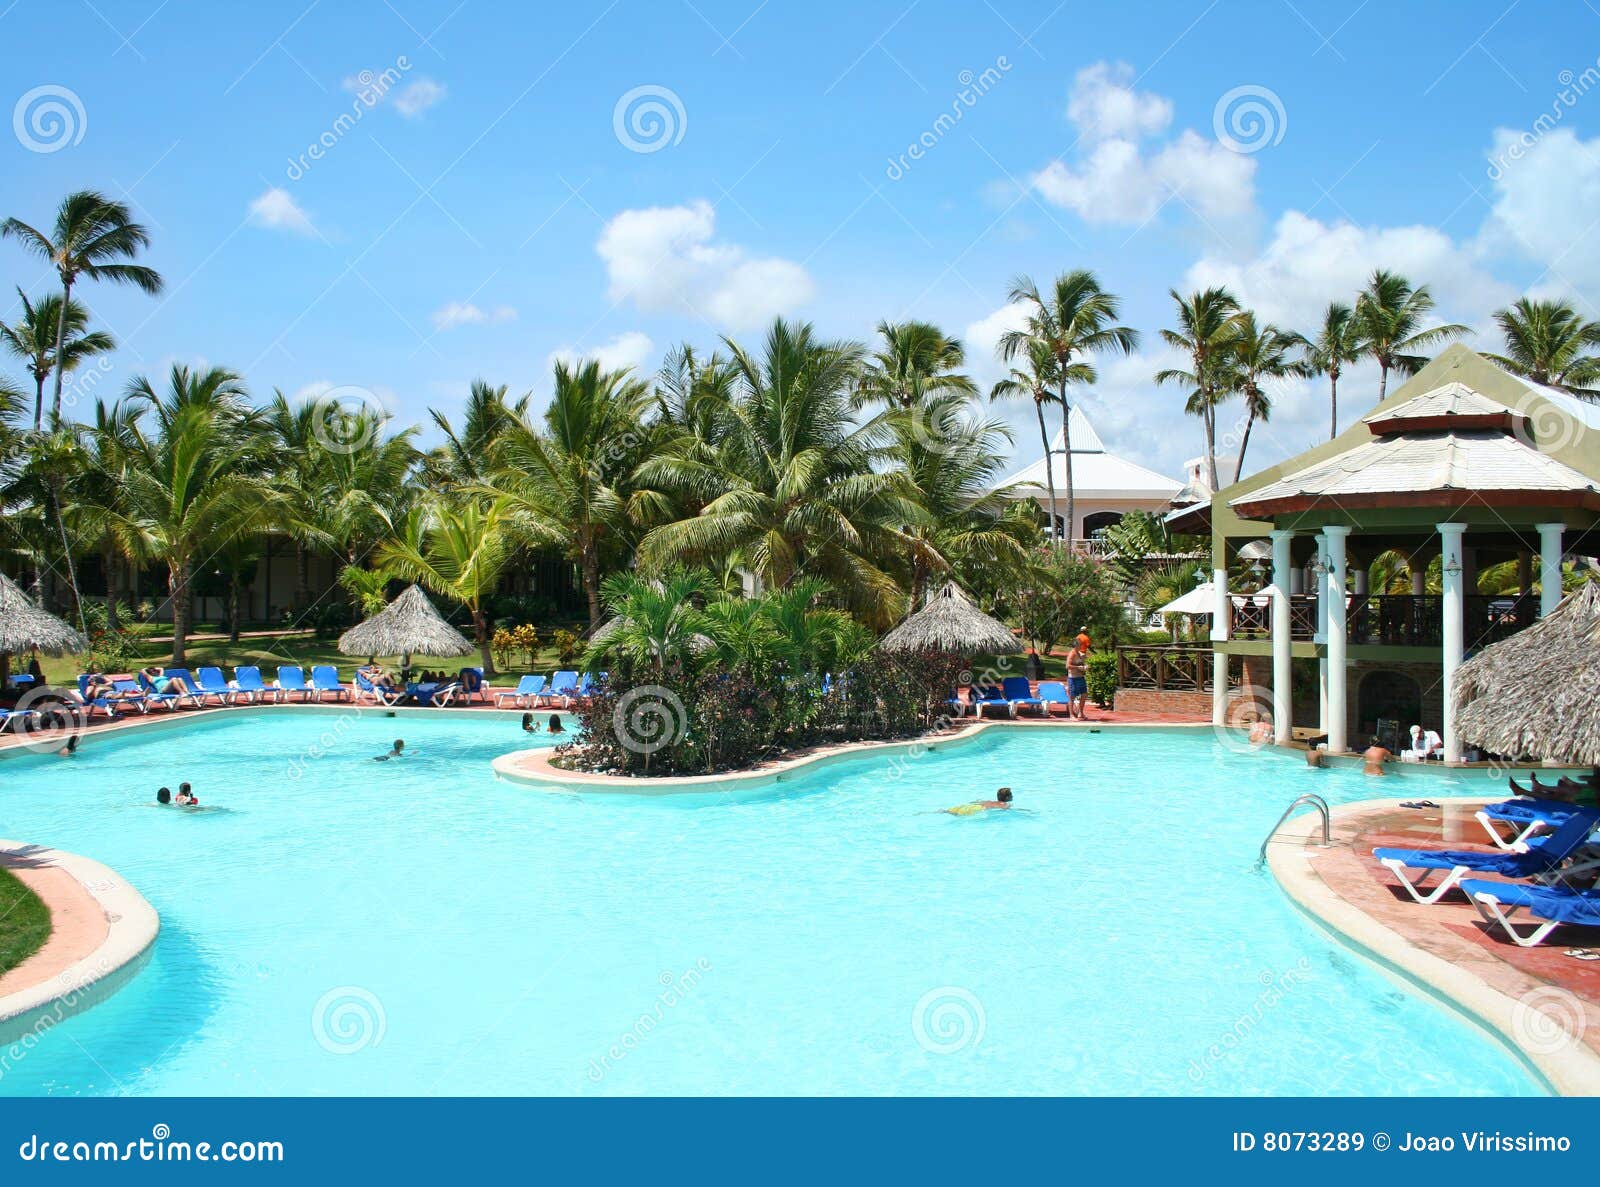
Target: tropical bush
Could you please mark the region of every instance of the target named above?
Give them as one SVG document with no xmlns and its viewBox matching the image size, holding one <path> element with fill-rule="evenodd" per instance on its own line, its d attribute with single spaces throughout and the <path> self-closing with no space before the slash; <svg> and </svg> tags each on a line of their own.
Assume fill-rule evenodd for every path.
<svg viewBox="0 0 1600 1187">
<path fill-rule="evenodd" d="M 1098 560 L 1062 549 L 1045 547 L 1035 553 L 1026 573 L 1020 577 L 1013 589 L 1003 594 L 1003 604 L 996 608 L 1010 615 L 1021 628 L 1026 639 L 1042 654 L 1086 628 L 1099 645 L 1113 646 L 1126 630 L 1120 592 L 1113 572 Z"/>
<path fill-rule="evenodd" d="M 1107 653 L 1093 653 L 1086 660 L 1086 679 L 1088 694 L 1096 703 L 1104 707 L 1112 704 L 1118 687 L 1118 667 L 1115 654 Z"/>
</svg>

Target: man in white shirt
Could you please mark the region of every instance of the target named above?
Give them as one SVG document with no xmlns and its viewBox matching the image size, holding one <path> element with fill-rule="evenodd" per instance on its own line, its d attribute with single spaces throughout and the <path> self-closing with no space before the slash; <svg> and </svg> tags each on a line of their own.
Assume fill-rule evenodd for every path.
<svg viewBox="0 0 1600 1187">
<path fill-rule="evenodd" d="M 1411 747 L 1401 756 L 1408 761 L 1425 761 L 1436 756 L 1442 748 L 1442 738 L 1438 733 L 1430 729 L 1425 731 L 1420 725 L 1414 724 L 1410 727 Z"/>
</svg>

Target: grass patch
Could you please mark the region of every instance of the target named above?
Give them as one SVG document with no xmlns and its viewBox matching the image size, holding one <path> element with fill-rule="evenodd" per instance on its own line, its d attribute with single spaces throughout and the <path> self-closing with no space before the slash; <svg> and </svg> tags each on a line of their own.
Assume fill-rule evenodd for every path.
<svg viewBox="0 0 1600 1187">
<path fill-rule="evenodd" d="M 34 954 L 44 943 L 51 931 L 50 911 L 41 900 L 10 872 L 0 869 L 0 974 L 4 974 Z"/>
</svg>

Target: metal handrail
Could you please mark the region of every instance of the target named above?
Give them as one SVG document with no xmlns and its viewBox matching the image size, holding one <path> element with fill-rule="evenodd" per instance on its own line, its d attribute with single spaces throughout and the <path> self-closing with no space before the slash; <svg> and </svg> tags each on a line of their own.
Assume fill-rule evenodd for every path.
<svg viewBox="0 0 1600 1187">
<path fill-rule="evenodd" d="M 1268 846 L 1278 830 L 1299 806 L 1309 803 L 1316 807 L 1321 816 L 1322 828 L 1322 840 L 1319 847 L 1326 848 L 1332 846 L 1330 809 L 1323 797 L 1314 793 L 1305 793 L 1296 798 L 1286 809 L 1263 841 L 1257 863 L 1258 867 L 1265 863 Z"/>
</svg>

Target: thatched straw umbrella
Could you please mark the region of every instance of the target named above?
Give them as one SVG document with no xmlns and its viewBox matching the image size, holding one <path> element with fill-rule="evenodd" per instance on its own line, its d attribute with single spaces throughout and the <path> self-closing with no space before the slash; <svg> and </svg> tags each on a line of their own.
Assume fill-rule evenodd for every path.
<svg viewBox="0 0 1600 1187">
<path fill-rule="evenodd" d="M 1018 639 L 1005 624 L 981 611 L 959 587 L 951 581 L 933 594 L 925 605 L 883 637 L 880 646 L 889 651 L 912 651 L 932 648 L 972 655 L 1013 654 L 1020 650 Z"/>
<path fill-rule="evenodd" d="M 1483 650 L 1457 668 L 1453 686 L 1458 707 L 1457 728 L 1463 739 L 1497 754 L 1565 765 L 1600 765 L 1600 664 L 1600 584 L 1591 581 L 1566 597 L 1548 616 L 1526 629 Z"/>
<path fill-rule="evenodd" d="M 338 640 L 338 649 L 342 654 L 374 656 L 402 654 L 404 667 L 409 669 L 412 655 L 447 657 L 465 655 L 474 651 L 474 646 L 466 637 L 445 621 L 419 586 L 412 584 L 379 613 L 347 631 Z"/>
<path fill-rule="evenodd" d="M 59 618 L 35 606 L 17 585 L 0 573 L 0 688 L 9 676 L 10 655 L 37 650 L 52 655 L 86 651 L 90 645 L 84 635 Z"/>
</svg>

